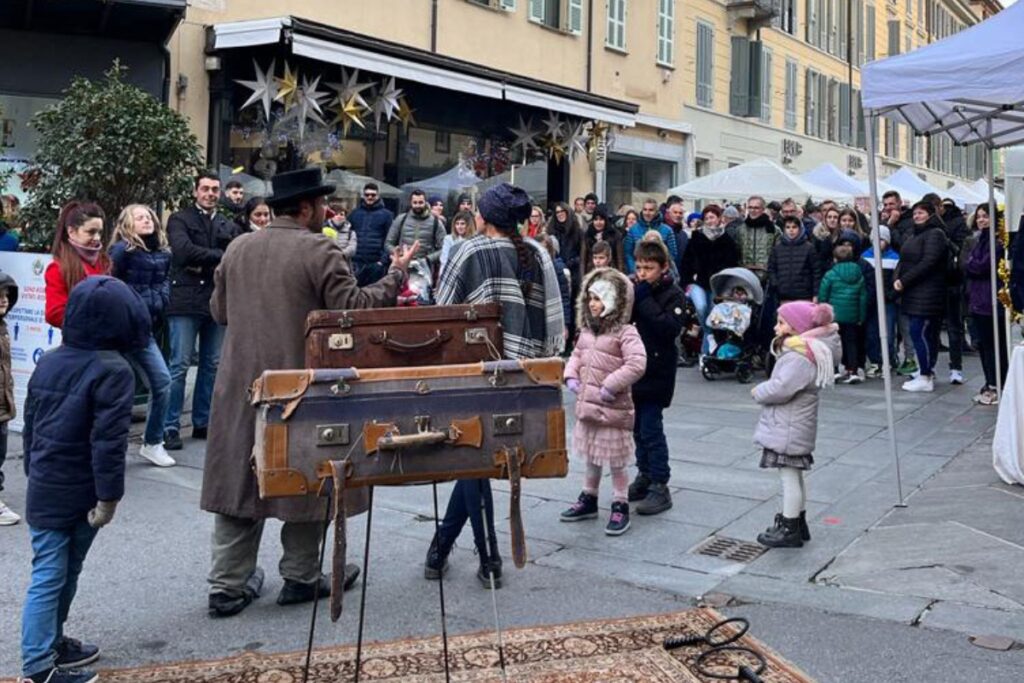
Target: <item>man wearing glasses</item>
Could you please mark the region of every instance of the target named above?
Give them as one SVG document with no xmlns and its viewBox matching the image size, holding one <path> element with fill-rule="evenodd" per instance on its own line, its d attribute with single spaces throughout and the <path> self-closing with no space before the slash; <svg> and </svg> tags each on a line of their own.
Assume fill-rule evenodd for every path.
<svg viewBox="0 0 1024 683">
<path fill-rule="evenodd" d="M 368 183 L 364 186 L 362 199 L 357 209 L 350 214 L 349 220 L 357 236 L 357 248 L 353 261 L 353 269 L 360 287 L 367 286 L 377 281 L 386 274 L 390 257 L 385 247 L 385 240 L 394 218 L 393 213 L 385 207 L 381 200 L 378 186 L 374 183 Z"/>
</svg>

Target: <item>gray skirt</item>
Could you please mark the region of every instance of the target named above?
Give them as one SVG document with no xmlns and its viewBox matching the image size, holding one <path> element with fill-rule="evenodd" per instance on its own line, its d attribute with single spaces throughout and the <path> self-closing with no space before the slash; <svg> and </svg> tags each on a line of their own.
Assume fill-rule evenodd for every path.
<svg viewBox="0 0 1024 683">
<path fill-rule="evenodd" d="M 781 454 L 766 448 L 763 451 L 760 463 L 760 468 L 775 468 L 788 467 L 801 470 L 810 470 L 814 461 L 812 454 L 800 455 L 791 455 Z"/>
</svg>

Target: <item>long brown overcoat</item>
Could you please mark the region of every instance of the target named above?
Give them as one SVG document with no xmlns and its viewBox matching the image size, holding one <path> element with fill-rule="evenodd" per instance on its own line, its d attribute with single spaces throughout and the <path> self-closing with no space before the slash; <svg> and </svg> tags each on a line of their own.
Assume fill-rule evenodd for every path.
<svg viewBox="0 0 1024 683">
<path fill-rule="evenodd" d="M 394 271 L 374 285 L 360 289 L 334 239 L 312 232 L 289 217 L 279 217 L 261 231 L 240 236 L 231 243 L 215 273 L 215 287 L 210 306 L 213 319 L 227 327 L 214 389 L 201 497 L 202 510 L 248 519 L 276 518 L 288 522 L 315 522 L 324 519 L 324 502 L 313 497 L 260 499 L 250 459 L 254 443 L 256 411 L 248 402 L 248 388 L 264 370 L 304 369 L 304 332 L 307 313 L 319 309 L 356 309 L 394 305 L 402 276 Z M 357 511 L 350 501 L 349 514 Z"/>
</svg>

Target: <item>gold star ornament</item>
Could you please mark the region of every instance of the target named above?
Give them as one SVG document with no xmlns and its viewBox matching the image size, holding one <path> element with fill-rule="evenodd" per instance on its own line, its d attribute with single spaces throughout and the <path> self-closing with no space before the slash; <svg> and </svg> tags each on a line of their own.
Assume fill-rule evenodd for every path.
<svg viewBox="0 0 1024 683">
<path fill-rule="evenodd" d="M 410 107 L 406 98 L 403 95 L 398 102 L 398 108 L 396 114 L 397 118 L 401 121 L 405 135 L 408 135 L 409 126 L 415 126 L 417 122 L 414 116 L 415 110 Z"/>
<path fill-rule="evenodd" d="M 365 124 L 362 119 L 364 110 L 359 101 L 361 98 L 358 94 L 350 97 L 348 101 L 336 109 L 336 116 L 331 122 L 332 126 L 340 123 L 342 126 L 343 137 L 348 137 L 352 125 L 354 124 L 365 130 Z"/>
<path fill-rule="evenodd" d="M 283 103 L 286 111 L 291 110 L 298 102 L 298 91 L 299 87 L 298 76 L 298 72 L 290 70 L 290 66 L 286 60 L 284 67 L 284 76 L 274 78 L 278 86 L 278 91 L 273 100 Z"/>
</svg>

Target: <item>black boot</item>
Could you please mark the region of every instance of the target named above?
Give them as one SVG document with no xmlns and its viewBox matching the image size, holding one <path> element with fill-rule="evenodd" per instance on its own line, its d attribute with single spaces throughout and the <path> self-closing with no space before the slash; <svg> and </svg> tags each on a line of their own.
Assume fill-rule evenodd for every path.
<svg viewBox="0 0 1024 683">
<path fill-rule="evenodd" d="M 241 612 L 254 600 L 260 596 L 264 579 L 264 571 L 257 566 L 247 580 L 240 594 L 216 593 L 211 593 L 208 598 L 208 612 L 211 617 L 220 618 L 233 616 Z"/>
<path fill-rule="evenodd" d="M 764 533 L 768 533 L 774 530 L 779 528 L 782 524 L 783 515 L 781 513 L 777 513 L 774 518 L 773 524 L 767 528 Z"/>
<path fill-rule="evenodd" d="M 771 548 L 780 547 L 798 548 L 803 546 L 803 541 L 801 540 L 800 523 L 799 517 L 795 518 L 790 518 L 782 516 L 782 525 L 757 536 L 757 541 L 763 545 Z"/>
<path fill-rule="evenodd" d="M 495 589 L 501 588 L 502 566 L 502 561 L 498 551 L 496 539 L 493 537 L 486 542 L 477 542 L 477 550 L 480 564 L 477 573 L 477 578 L 485 588 L 491 588 L 491 575 L 493 575 Z"/>
<path fill-rule="evenodd" d="M 452 547 L 450 543 L 439 543 L 439 536 L 436 532 L 428 551 L 424 565 L 424 575 L 427 580 L 438 580 L 448 571 L 448 556 Z"/>
<path fill-rule="evenodd" d="M 639 472 L 633 482 L 629 485 L 628 492 L 628 502 L 638 502 L 644 500 L 647 496 L 651 481 L 647 475 Z"/>
<path fill-rule="evenodd" d="M 801 510 L 799 517 L 800 532 L 802 541 L 806 542 L 811 540 L 811 536 L 809 531 L 809 527 L 806 520 L 806 510 Z"/>
</svg>

